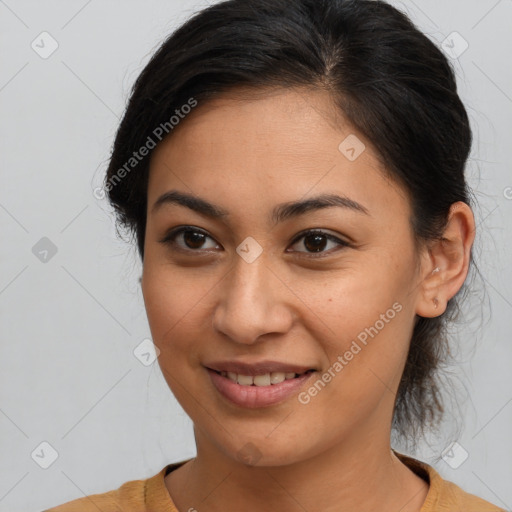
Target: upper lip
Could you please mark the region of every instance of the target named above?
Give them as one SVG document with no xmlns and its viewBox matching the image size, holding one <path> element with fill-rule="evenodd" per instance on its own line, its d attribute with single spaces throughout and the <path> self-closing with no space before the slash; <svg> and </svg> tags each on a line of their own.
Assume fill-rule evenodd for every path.
<svg viewBox="0 0 512 512">
<path fill-rule="evenodd" d="M 206 364 L 203 366 L 218 372 L 230 372 L 250 376 L 262 375 L 273 372 L 296 373 L 300 374 L 313 369 L 311 366 L 306 366 L 288 363 L 264 360 L 251 363 L 236 361 L 217 361 Z"/>
</svg>

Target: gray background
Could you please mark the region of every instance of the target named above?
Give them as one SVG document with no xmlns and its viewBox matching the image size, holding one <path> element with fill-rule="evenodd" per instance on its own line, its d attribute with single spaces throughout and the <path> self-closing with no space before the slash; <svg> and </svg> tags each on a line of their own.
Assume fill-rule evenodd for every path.
<svg viewBox="0 0 512 512">
<path fill-rule="evenodd" d="M 168 389 L 156 363 L 146 366 L 133 354 L 137 346 L 150 335 L 138 282 L 141 270 L 135 250 L 115 237 L 113 218 L 105 200 L 94 198 L 93 189 L 100 185 L 114 134 L 132 83 L 159 43 L 171 30 L 207 3 L 187 0 L 115 1 L 30 1 L 0 0 L 1 67 L 0 72 L 0 226 L 0 308 L 1 330 L 0 387 L 0 511 L 36 511 L 89 494 L 115 489 L 126 481 L 152 476 L 169 463 L 195 455 L 191 424 Z M 433 463 L 445 478 L 507 509 L 512 509 L 512 439 L 510 435 L 512 419 L 511 355 L 512 303 L 510 257 L 512 250 L 512 153 L 512 68 L 510 64 L 512 0 L 408 0 L 393 3 L 406 10 L 423 31 L 439 44 L 456 30 L 470 46 L 454 62 L 462 96 L 471 118 L 476 140 L 467 173 L 481 205 L 476 211 L 479 232 L 476 253 L 488 293 L 488 301 L 476 296 L 476 308 L 483 304 L 483 318 L 457 331 L 461 363 L 449 369 L 466 398 L 455 402 L 448 415 L 461 422 L 463 429 L 453 437 L 453 420 L 447 422 L 444 436 L 434 436 L 415 455 Z M 51 40 L 40 41 L 42 32 L 47 30 L 60 46 L 45 60 L 30 45 L 34 41 L 48 51 Z M 439 454 L 454 439 L 461 445 L 443 459 Z M 454 36 L 447 41 L 458 53 L 464 48 L 462 40 Z M 59 456 L 46 470 L 40 467 L 51 462 L 52 449 L 40 443 L 47 441 Z M 58 252 L 39 252 L 49 248 L 48 238 Z"/>
</svg>

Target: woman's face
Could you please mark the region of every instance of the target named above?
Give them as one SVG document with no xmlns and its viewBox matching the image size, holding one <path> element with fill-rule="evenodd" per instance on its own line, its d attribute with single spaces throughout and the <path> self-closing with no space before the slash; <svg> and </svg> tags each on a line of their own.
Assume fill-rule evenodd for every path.
<svg viewBox="0 0 512 512">
<path fill-rule="evenodd" d="M 355 450 L 369 443 L 388 442 L 395 395 L 404 366 L 420 293 L 418 285 L 420 268 L 412 237 L 409 201 L 404 191 L 384 177 L 369 142 L 347 124 L 335 126 L 329 114 L 334 108 L 325 93 L 288 90 L 249 99 L 218 99 L 197 107 L 156 149 L 151 158 L 142 289 L 153 339 L 160 352 L 159 363 L 168 385 L 193 421 L 199 451 L 208 451 L 256 465 L 281 465 L 301 461 L 343 445 Z M 184 226 L 188 231 L 171 234 Z"/>
</svg>

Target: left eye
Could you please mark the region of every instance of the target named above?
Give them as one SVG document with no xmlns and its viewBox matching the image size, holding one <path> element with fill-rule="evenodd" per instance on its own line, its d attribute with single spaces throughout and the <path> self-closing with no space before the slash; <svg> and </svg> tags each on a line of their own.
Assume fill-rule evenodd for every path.
<svg viewBox="0 0 512 512">
<path fill-rule="evenodd" d="M 293 245 L 297 245 L 302 240 L 301 244 L 308 250 L 306 251 L 297 251 L 300 252 L 305 252 L 311 254 L 315 257 L 315 253 L 320 254 L 324 254 L 328 251 L 324 250 L 329 243 L 333 243 L 336 246 L 348 247 L 350 244 L 328 233 L 318 230 L 311 230 L 302 234 L 294 240 Z"/>
</svg>

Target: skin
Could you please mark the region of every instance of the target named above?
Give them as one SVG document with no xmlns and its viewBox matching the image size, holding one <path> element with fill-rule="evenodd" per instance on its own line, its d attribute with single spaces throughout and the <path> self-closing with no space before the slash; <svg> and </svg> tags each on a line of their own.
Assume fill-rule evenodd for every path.
<svg viewBox="0 0 512 512">
<path fill-rule="evenodd" d="M 159 364 L 170 388 L 193 422 L 198 456 L 167 476 L 164 482 L 179 510 L 217 511 L 240 508 L 247 512 L 271 510 L 326 512 L 343 510 L 419 512 L 429 487 L 390 452 L 390 431 L 394 403 L 416 316 L 440 316 L 467 276 L 475 223 L 470 208 L 462 202 L 453 204 L 443 242 L 434 242 L 416 250 L 410 222 L 411 208 L 407 193 L 384 175 L 370 142 L 340 117 L 333 118 L 334 106 L 326 92 L 285 89 L 255 95 L 223 96 L 198 106 L 155 150 L 151 158 L 142 289 L 153 340 L 160 351 Z M 364 329 L 372 325 L 397 302 L 402 308 L 307 405 L 300 403 L 295 395 L 280 404 L 251 410 L 230 404 L 216 391 L 203 364 L 216 360 L 252 361 L 265 359 L 295 363 L 319 369 L 306 388 L 332 366 Z M 269 214 L 277 204 L 335 192 L 363 205 L 369 214 L 338 207 L 315 210 L 273 225 Z M 212 219 L 177 204 L 168 204 L 153 212 L 151 208 L 160 195 L 172 189 L 192 194 L 228 210 L 226 218 Z M 294 242 L 300 232 L 317 228 L 353 245 L 347 247 L 328 240 L 319 259 L 303 237 Z M 188 246 L 183 236 L 177 236 L 174 246 L 160 242 L 176 226 L 193 226 L 207 233 L 204 244 Z M 350 161 L 337 148 L 349 134 L 355 134 L 367 147 L 355 161 Z M 235 250 L 250 235 L 264 250 L 256 260 L 248 264 Z M 238 453 L 250 442 L 258 454 L 251 463 L 241 462 Z"/>
</svg>

